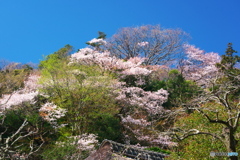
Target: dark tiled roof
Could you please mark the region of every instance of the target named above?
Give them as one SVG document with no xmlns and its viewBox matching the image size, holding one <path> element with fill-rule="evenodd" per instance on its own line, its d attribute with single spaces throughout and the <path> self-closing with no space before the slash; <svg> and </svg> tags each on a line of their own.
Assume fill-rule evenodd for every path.
<svg viewBox="0 0 240 160">
<path fill-rule="evenodd" d="M 141 160 L 164 160 L 164 157 L 170 156 L 167 154 L 157 152 L 149 151 L 141 149 L 138 148 L 131 145 L 127 145 L 119 143 L 109 140 L 104 140 L 100 146 L 100 148 L 105 145 L 106 145 L 106 143 L 110 144 L 112 148 L 112 151 L 117 154 L 136 159 L 137 158 Z"/>
</svg>

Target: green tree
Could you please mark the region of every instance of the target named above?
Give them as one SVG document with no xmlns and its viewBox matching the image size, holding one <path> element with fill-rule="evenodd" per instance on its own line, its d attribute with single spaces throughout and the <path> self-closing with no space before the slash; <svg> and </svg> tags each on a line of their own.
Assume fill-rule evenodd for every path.
<svg viewBox="0 0 240 160">
<path fill-rule="evenodd" d="M 101 132 L 102 137 L 99 139 L 108 138 L 103 133 L 102 127 L 96 127 L 100 124 L 105 124 L 107 119 L 111 117 L 113 121 L 117 126 L 119 122 L 117 118 L 113 116 L 118 113 L 118 108 L 113 97 L 112 88 L 115 82 L 114 77 L 106 72 L 103 73 L 98 66 L 94 66 L 81 65 L 77 63 L 70 63 L 68 57 L 64 58 L 59 58 L 57 52 L 53 54 L 48 56 L 45 60 L 40 63 L 42 76 L 40 82 L 42 85 L 41 93 L 49 96 L 48 100 L 54 103 L 59 107 L 67 109 L 67 112 L 65 118 L 61 123 L 67 123 L 68 125 L 64 129 L 60 130 L 63 134 L 70 135 L 80 135 L 84 133 L 95 133 L 97 134 Z M 111 129 L 105 131 L 108 132 L 116 132 L 117 136 L 120 128 L 116 129 L 113 124 Z"/>
<path fill-rule="evenodd" d="M 236 51 L 232 48 L 232 43 L 228 43 L 228 46 L 225 53 L 227 54 L 223 55 L 222 54 L 222 59 L 220 63 L 217 64 L 217 67 L 227 75 L 230 75 L 228 74 L 235 76 L 233 75 L 239 74 L 239 70 L 236 68 L 235 67 L 236 63 L 239 62 L 240 62 L 240 57 L 237 55 L 234 56 L 233 54 L 238 52 Z"/>
<path fill-rule="evenodd" d="M 156 91 L 162 88 L 168 91 L 169 93 L 168 101 L 162 106 L 169 108 L 175 107 L 179 107 L 183 104 L 190 100 L 194 97 L 198 95 L 201 91 L 200 87 L 199 87 L 193 82 L 185 79 L 183 76 L 178 70 L 174 69 L 174 70 L 169 71 L 168 76 L 164 79 L 160 81 L 156 79 L 151 80 L 151 78 L 149 81 L 145 87 L 144 85 L 144 89 L 147 90 L 152 91 Z"/>
</svg>

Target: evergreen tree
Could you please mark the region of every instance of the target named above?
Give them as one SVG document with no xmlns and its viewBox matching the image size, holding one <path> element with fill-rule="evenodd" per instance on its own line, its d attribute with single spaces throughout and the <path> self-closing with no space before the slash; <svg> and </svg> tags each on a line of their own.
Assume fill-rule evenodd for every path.
<svg viewBox="0 0 240 160">
<path fill-rule="evenodd" d="M 104 32 L 98 31 L 98 35 L 100 35 L 96 38 L 99 39 L 106 39 L 106 35 L 107 36 Z"/>
<path fill-rule="evenodd" d="M 220 63 L 217 63 L 217 66 L 226 76 L 231 77 L 235 76 L 240 74 L 239 71 L 240 70 L 235 67 L 235 66 L 239 61 L 240 63 L 240 57 L 236 55 L 234 56 L 233 54 L 238 52 L 236 51 L 232 48 L 232 43 L 228 43 L 228 46 L 225 52 L 227 54 L 223 55 L 222 54 L 222 59 Z"/>
</svg>

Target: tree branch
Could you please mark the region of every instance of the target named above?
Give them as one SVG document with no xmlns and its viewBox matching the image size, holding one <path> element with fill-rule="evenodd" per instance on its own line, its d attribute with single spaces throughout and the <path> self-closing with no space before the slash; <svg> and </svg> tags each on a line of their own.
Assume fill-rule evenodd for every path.
<svg viewBox="0 0 240 160">
<path fill-rule="evenodd" d="M 196 110 L 200 113 L 205 117 L 207 118 L 210 123 L 218 123 L 223 124 L 228 127 L 230 127 L 229 123 L 226 121 L 221 120 L 217 119 L 215 120 L 211 119 L 208 115 L 201 110 L 202 109 L 195 108 L 195 110 Z"/>
<path fill-rule="evenodd" d="M 181 141 L 191 136 L 205 134 L 205 135 L 209 135 L 220 140 L 221 142 L 225 142 L 223 140 L 219 135 L 207 132 L 202 132 L 196 129 L 191 129 L 186 132 L 182 134 L 184 135 L 180 136 L 176 133 L 174 132 L 167 133 L 172 136 L 174 136 L 172 137 L 178 140 Z"/>
</svg>

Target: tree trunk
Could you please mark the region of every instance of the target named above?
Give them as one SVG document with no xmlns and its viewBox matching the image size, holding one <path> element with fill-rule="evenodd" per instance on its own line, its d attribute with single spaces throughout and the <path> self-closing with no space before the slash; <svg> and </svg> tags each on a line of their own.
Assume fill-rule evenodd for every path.
<svg viewBox="0 0 240 160">
<path fill-rule="evenodd" d="M 231 129 L 226 128 L 224 132 L 226 133 L 224 133 L 225 141 L 225 145 L 227 149 L 228 154 L 230 152 L 236 152 L 236 150 L 237 140 L 235 139 L 233 130 Z M 230 156 L 229 159 L 232 160 L 238 160 L 238 156 Z"/>
</svg>

